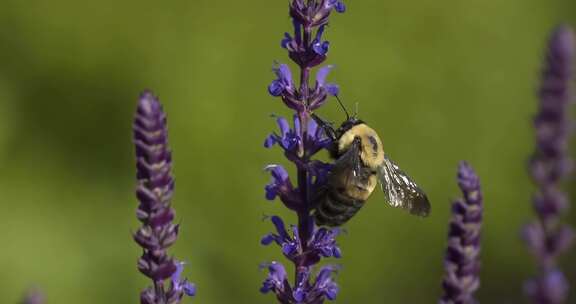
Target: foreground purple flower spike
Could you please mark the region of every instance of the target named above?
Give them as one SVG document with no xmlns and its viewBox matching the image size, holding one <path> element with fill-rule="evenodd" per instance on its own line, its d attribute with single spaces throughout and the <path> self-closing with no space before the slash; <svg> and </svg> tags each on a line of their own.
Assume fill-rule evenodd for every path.
<svg viewBox="0 0 576 304">
<path fill-rule="evenodd" d="M 483 203 L 479 180 L 473 169 L 465 162 L 461 162 L 458 169 L 458 183 L 463 195 L 463 199 L 457 199 L 452 206 L 452 216 L 449 227 L 448 242 L 445 259 L 445 273 L 443 283 L 444 294 L 439 303 L 444 304 L 467 304 L 476 303 L 473 294 L 479 287 L 480 251 L 480 239 L 482 220 Z"/>
<path fill-rule="evenodd" d="M 143 253 L 138 262 L 138 269 L 145 275 L 152 280 L 153 286 L 144 290 L 140 296 L 142 304 L 172 304 L 179 303 L 184 295 L 191 296 L 195 294 L 195 287 L 185 279 L 180 278 L 184 264 L 169 256 L 167 250 L 177 240 L 179 226 L 173 223 L 175 212 L 170 204 L 174 188 L 174 182 L 171 171 L 172 167 L 171 153 L 168 147 L 166 117 L 158 100 L 149 92 L 143 92 L 140 97 L 133 125 L 137 164 L 137 177 L 138 183 L 136 194 L 140 203 L 137 212 L 137 216 L 142 225 L 133 236 L 135 241 L 143 248 Z"/>
<path fill-rule="evenodd" d="M 536 148 L 529 165 L 532 177 L 538 189 L 533 199 L 533 205 L 537 219 L 523 228 L 522 235 L 529 249 L 535 257 L 538 265 L 538 276 L 525 282 L 525 293 L 531 298 L 534 303 L 545 304 L 554 304 L 565 303 L 567 296 L 569 284 L 557 264 L 557 257 L 569 248 L 573 240 L 573 232 L 572 228 L 560 222 L 560 218 L 567 208 L 569 204 L 567 195 L 561 190 L 560 185 L 564 177 L 572 171 L 572 160 L 567 153 L 569 136 L 574 125 L 570 118 L 569 107 L 572 101 L 570 86 L 575 49 L 575 40 L 573 31 L 567 26 L 561 26 L 552 33 L 548 46 L 539 95 L 540 99 L 539 108 L 534 120 L 534 124 L 536 131 Z"/>
<path fill-rule="evenodd" d="M 313 268 L 322 258 L 332 257 L 339 258 L 342 254 L 334 239 L 340 233 L 339 229 L 316 228 L 311 212 L 313 208 L 311 200 L 312 194 L 325 185 L 330 165 L 311 158 L 317 153 L 330 145 L 331 141 L 325 136 L 323 131 L 311 117 L 311 113 L 325 103 L 328 97 L 338 95 L 339 87 L 335 84 L 327 82 L 327 75 L 333 67 L 329 65 L 319 68 L 316 74 L 314 83 L 311 84 L 311 70 L 325 61 L 331 44 L 323 38 L 330 14 L 334 11 L 341 13 L 346 9 L 344 3 L 338 0 L 290 0 L 290 13 L 294 30 L 292 34 L 285 33 L 280 45 L 288 51 L 289 56 L 300 69 L 297 84 L 288 65 L 278 63 L 272 68 L 276 78 L 267 86 L 270 95 L 281 98 L 284 104 L 296 112 L 291 122 L 284 118 L 277 116 L 278 132 L 273 133 L 266 138 L 264 145 L 267 149 L 279 145 L 288 160 L 296 165 L 297 179 L 294 185 L 286 170 L 281 165 L 270 165 L 266 167 L 273 179 L 265 186 L 265 197 L 269 200 L 280 199 L 287 208 L 297 213 L 299 225 L 293 225 L 287 228 L 280 217 L 272 215 L 271 219 L 276 231 L 263 237 L 260 243 L 267 245 L 274 243 L 280 247 L 284 256 L 295 265 L 296 274 L 288 276 L 285 268 L 278 262 L 273 262 L 266 265 L 269 273 L 261 288 L 262 293 L 274 292 L 280 303 L 322 304 L 326 299 L 334 300 L 339 289 L 332 277 L 338 268 L 331 266 L 326 266 L 313 273 Z M 288 277 L 294 278 L 294 283 L 290 283 Z"/>
</svg>

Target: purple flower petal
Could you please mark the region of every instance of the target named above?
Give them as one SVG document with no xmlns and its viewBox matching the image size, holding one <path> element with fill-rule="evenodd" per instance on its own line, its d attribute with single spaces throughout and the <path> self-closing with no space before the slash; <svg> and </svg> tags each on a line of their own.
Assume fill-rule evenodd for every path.
<svg viewBox="0 0 576 304">
<path fill-rule="evenodd" d="M 271 173 L 276 182 L 281 183 L 283 183 L 288 180 L 288 174 L 286 170 L 280 165 L 272 165 L 267 167 L 267 168 Z"/>
<path fill-rule="evenodd" d="M 278 262 L 274 261 L 267 265 L 269 273 L 260 290 L 262 293 L 266 293 L 272 291 L 282 290 L 287 275 L 284 266 Z"/>
<path fill-rule="evenodd" d="M 291 256 L 292 254 L 296 253 L 298 245 L 293 242 L 293 241 L 289 241 L 291 242 L 283 243 L 281 247 L 282 249 L 282 253 L 287 256 Z"/>
<path fill-rule="evenodd" d="M 273 216 L 272 215 L 271 220 L 274 225 L 279 236 L 284 240 L 289 240 L 290 238 L 287 231 L 285 227 L 285 225 L 281 218 L 278 216 Z"/>
<path fill-rule="evenodd" d="M 293 296 L 297 303 L 303 302 L 306 298 L 307 297 L 306 284 L 308 280 L 310 274 L 308 269 L 304 271 L 299 270 L 297 274 L 296 284 L 295 288 L 293 292 Z"/>
<path fill-rule="evenodd" d="M 301 36 L 301 31 L 302 25 L 296 18 L 292 18 L 293 25 L 294 29 L 295 36 L 294 41 L 295 39 L 296 44 L 300 44 L 301 40 L 300 38 Z"/>
<path fill-rule="evenodd" d="M 183 286 L 184 293 L 188 296 L 195 296 L 196 294 L 196 288 L 195 284 L 191 283 L 187 281 L 186 281 Z"/>
<path fill-rule="evenodd" d="M 336 5 L 335 6 L 335 10 L 339 13 L 344 13 L 346 11 L 346 7 L 344 3 L 341 1 L 337 1 Z"/>
<path fill-rule="evenodd" d="M 324 7 L 327 9 L 331 9 L 335 7 L 338 1 L 339 0 L 326 0 L 324 4 Z"/>
<path fill-rule="evenodd" d="M 301 133 L 301 129 L 300 118 L 299 120 L 298 115 L 295 114 L 293 117 L 294 128 L 294 132 L 295 134 L 299 134 Z"/>
<path fill-rule="evenodd" d="M 277 123 L 279 127 L 281 134 L 282 137 L 285 137 L 288 132 L 290 131 L 290 127 L 287 120 L 286 119 L 282 117 L 278 117 L 277 119 Z"/>
<path fill-rule="evenodd" d="M 278 79 L 282 81 L 285 86 L 290 87 L 292 86 L 292 75 L 289 67 L 285 64 L 280 64 L 277 69 L 276 72 Z"/>
<path fill-rule="evenodd" d="M 317 85 L 321 87 L 324 86 L 326 79 L 326 78 L 329 73 L 334 67 L 333 65 L 326 65 L 328 66 L 321 67 L 318 71 L 316 75 L 316 81 Z"/>
<path fill-rule="evenodd" d="M 281 96 L 285 88 L 281 81 L 277 80 L 273 80 L 269 86 L 268 85 L 268 90 L 269 94 L 276 97 Z"/>
<path fill-rule="evenodd" d="M 326 55 L 328 51 L 329 47 L 329 42 L 327 41 L 322 42 L 318 41 L 315 40 L 312 45 L 312 48 L 315 53 L 319 55 Z"/>
<path fill-rule="evenodd" d="M 265 196 L 267 200 L 273 200 L 279 195 L 281 191 L 291 188 L 291 184 L 290 183 L 288 174 L 286 170 L 280 165 L 270 165 L 265 168 L 265 170 L 270 172 L 272 177 L 272 181 L 265 186 L 265 191 L 266 195 Z"/>
<path fill-rule="evenodd" d="M 177 269 L 171 277 L 171 279 L 172 285 L 175 291 L 180 292 L 184 292 L 185 295 L 191 296 L 195 295 L 196 289 L 194 284 L 192 284 L 185 279 L 181 280 L 181 275 L 183 271 L 185 263 L 184 262 L 174 261 L 176 265 L 176 269 Z"/>
<path fill-rule="evenodd" d="M 338 288 L 337 284 L 333 282 L 332 277 L 331 279 L 331 274 L 337 271 L 336 267 L 328 265 L 321 268 L 317 276 L 316 281 L 314 285 L 314 292 L 322 294 L 330 300 L 334 300 L 337 296 Z"/>
<path fill-rule="evenodd" d="M 265 139 L 264 143 L 264 147 L 269 148 L 273 146 L 277 141 L 275 135 L 271 134 Z"/>
<path fill-rule="evenodd" d="M 295 126 L 294 130 L 290 129 L 288 122 L 285 118 L 281 117 L 277 117 L 277 121 L 280 131 L 280 136 L 274 133 L 270 135 L 265 139 L 264 144 L 265 148 L 269 148 L 275 144 L 279 144 L 285 151 L 291 153 L 295 153 L 298 146 L 301 140 L 298 135 L 300 131 L 299 121 L 295 121 Z"/>
<path fill-rule="evenodd" d="M 269 233 L 262 238 L 260 242 L 263 245 L 268 245 L 272 243 L 272 242 L 276 240 L 276 238 L 273 234 Z"/>
<path fill-rule="evenodd" d="M 286 49 L 289 43 L 291 43 L 293 39 L 289 33 L 286 33 L 285 32 L 284 37 L 281 42 L 281 47 Z"/>
<path fill-rule="evenodd" d="M 318 136 L 318 132 L 317 134 L 318 129 L 318 125 L 314 119 L 310 119 L 308 122 L 307 128 L 306 133 L 307 131 L 307 136 L 311 139 L 312 139 L 316 140 Z"/>
<path fill-rule="evenodd" d="M 339 95 L 339 86 L 335 84 L 326 84 L 324 87 L 328 95 L 335 96 Z"/>
<path fill-rule="evenodd" d="M 286 91 L 291 91 L 293 88 L 292 75 L 289 67 L 285 64 L 280 64 L 273 67 L 273 71 L 276 75 L 277 79 L 273 80 L 268 87 L 268 91 L 271 95 L 276 97 L 282 95 Z"/>
<path fill-rule="evenodd" d="M 326 54 L 328 51 L 329 46 L 329 42 L 327 41 L 322 41 L 322 35 L 324 31 L 324 25 L 321 25 L 317 31 L 316 36 L 312 43 L 312 48 L 315 53 L 322 56 Z"/>
</svg>

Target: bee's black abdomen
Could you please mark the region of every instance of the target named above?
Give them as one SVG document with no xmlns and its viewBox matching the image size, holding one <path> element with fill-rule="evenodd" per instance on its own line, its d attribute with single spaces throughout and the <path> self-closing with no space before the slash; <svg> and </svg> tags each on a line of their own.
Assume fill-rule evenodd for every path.
<svg viewBox="0 0 576 304">
<path fill-rule="evenodd" d="M 335 226 L 339 226 L 347 222 L 350 218 L 354 216 L 362 206 L 363 202 L 349 197 L 336 191 L 327 191 L 320 195 L 317 203 L 317 207 L 314 213 L 315 221 L 317 225 Z"/>
</svg>

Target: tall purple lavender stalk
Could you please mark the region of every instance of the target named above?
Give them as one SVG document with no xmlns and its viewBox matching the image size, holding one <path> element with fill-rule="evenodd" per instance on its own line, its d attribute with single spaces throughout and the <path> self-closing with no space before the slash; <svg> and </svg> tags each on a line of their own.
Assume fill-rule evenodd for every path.
<svg viewBox="0 0 576 304">
<path fill-rule="evenodd" d="M 452 216 L 449 227 L 448 242 L 445 259 L 445 273 L 443 283 L 444 295 L 439 302 L 443 304 L 466 304 L 477 303 L 472 294 L 479 288 L 480 250 L 480 240 L 483 208 L 482 193 L 480 187 L 479 179 L 473 169 L 465 162 L 461 162 L 458 169 L 458 183 L 464 198 L 454 201 L 452 207 Z"/>
<path fill-rule="evenodd" d="M 140 203 L 137 210 L 137 217 L 142 224 L 134 235 L 134 239 L 143 249 L 143 253 L 138 262 L 138 269 L 146 276 L 152 280 L 153 286 L 142 291 L 140 297 L 142 304 L 172 304 L 179 303 L 184 295 L 191 296 L 195 294 L 195 286 L 185 279 L 181 280 L 180 276 L 183 270 L 184 263 L 169 256 L 167 250 L 177 240 L 179 225 L 173 223 L 175 212 L 171 205 L 171 200 L 174 188 L 174 182 L 171 171 L 172 167 L 171 152 L 168 147 L 166 117 L 158 100 L 151 92 L 147 91 L 141 94 L 133 124 L 134 142 L 136 148 L 137 170 L 137 178 L 138 182 L 136 194 Z"/>
<path fill-rule="evenodd" d="M 325 61 L 329 45 L 322 37 L 330 15 L 333 10 L 341 13 L 345 11 L 345 5 L 339 0 L 291 0 L 289 8 L 294 30 L 292 34 L 286 33 L 280 45 L 288 51 L 289 57 L 298 65 L 300 72 L 298 85 L 293 81 L 290 69 L 287 64 L 277 64 L 273 70 L 277 77 L 267 88 L 271 96 L 280 97 L 286 106 L 295 111 L 292 128 L 286 118 L 278 117 L 277 122 L 281 132 L 271 134 L 264 143 L 267 148 L 278 145 L 282 148 L 286 157 L 296 165 L 297 173 L 297 184 L 293 185 L 286 170 L 281 165 L 270 165 L 266 168 L 272 174 L 272 182 L 265 187 L 267 200 L 273 200 L 278 196 L 285 206 L 297 214 L 298 224 L 288 231 L 280 217 L 276 216 L 270 218 L 277 231 L 265 236 L 260 243 L 267 245 L 274 242 L 280 246 L 285 257 L 295 265 L 294 283 L 290 284 L 285 268 L 278 261 L 267 264 L 269 275 L 262 285 L 261 293 L 274 292 L 280 303 L 307 303 L 321 304 L 327 299 L 334 300 L 339 289 L 332 279 L 332 274 L 338 269 L 333 266 L 323 266 L 313 279 L 312 268 L 323 257 L 340 257 L 340 250 L 336 244 L 335 238 L 339 233 L 339 229 L 316 228 L 311 213 L 313 207 L 311 200 L 312 194 L 325 183 L 329 165 L 312 159 L 316 153 L 331 144 L 321 129 L 311 117 L 311 113 L 324 104 L 329 95 L 338 95 L 338 86 L 326 82 L 327 75 L 332 67 L 324 66 L 317 71 L 314 86 L 310 84 L 311 69 Z"/>
<path fill-rule="evenodd" d="M 523 237 L 529 249 L 535 257 L 538 265 L 538 275 L 525 283 L 525 293 L 531 298 L 534 303 L 545 304 L 565 303 L 569 285 L 557 264 L 557 257 L 568 249 L 573 239 L 573 231 L 568 225 L 560 223 L 561 216 L 569 206 L 568 196 L 561 189 L 561 182 L 572 170 L 572 160 L 567 153 L 570 132 L 574 125 L 570 118 L 569 107 L 572 101 L 569 85 L 571 80 L 575 47 L 573 31 L 567 26 L 561 26 L 553 32 L 549 41 L 539 94 L 540 99 L 539 108 L 534 120 L 534 124 L 536 131 L 536 147 L 529 166 L 532 177 L 538 189 L 533 199 L 533 205 L 537 219 L 523 228 Z"/>
</svg>

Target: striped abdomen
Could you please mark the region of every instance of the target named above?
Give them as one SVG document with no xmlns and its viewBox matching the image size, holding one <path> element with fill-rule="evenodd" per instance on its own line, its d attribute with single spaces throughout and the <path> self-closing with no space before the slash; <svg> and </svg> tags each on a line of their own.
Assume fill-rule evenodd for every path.
<svg viewBox="0 0 576 304">
<path fill-rule="evenodd" d="M 316 210 L 314 214 L 315 220 L 317 225 L 340 226 L 349 220 L 361 208 L 376 186 L 377 180 L 375 173 L 369 167 L 362 167 L 361 178 L 356 177 L 354 183 L 350 183 L 350 179 L 348 177 L 351 172 L 332 172 L 325 190 L 320 192 L 316 199 Z"/>
</svg>

